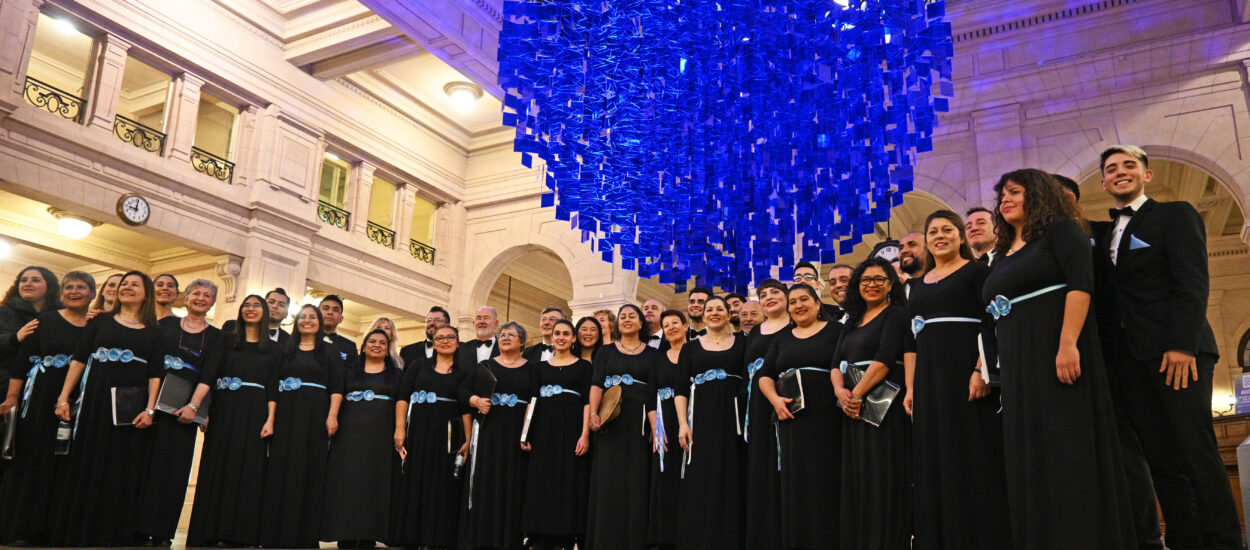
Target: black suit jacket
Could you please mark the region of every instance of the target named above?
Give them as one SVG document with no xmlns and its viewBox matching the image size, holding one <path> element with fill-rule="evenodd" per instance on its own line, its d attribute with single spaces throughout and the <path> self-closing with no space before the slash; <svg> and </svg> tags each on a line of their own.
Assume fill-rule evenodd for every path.
<svg viewBox="0 0 1250 550">
<path fill-rule="evenodd" d="M 479 341 L 475 339 L 461 343 L 457 353 L 457 364 L 462 368 L 469 368 L 478 364 L 476 343 Z M 497 338 L 492 347 L 490 357 L 496 357 L 500 354 Z"/>
<path fill-rule="evenodd" d="M 425 361 L 429 359 L 427 356 L 427 350 L 432 349 L 432 342 L 428 341 L 423 341 L 403 346 L 400 350 L 400 356 L 404 363 L 405 367 L 415 364 L 420 361 Z"/>
<path fill-rule="evenodd" d="M 522 357 L 526 359 L 527 362 L 536 365 L 540 363 L 544 344 L 541 343 L 525 348 L 522 353 Z"/>
<path fill-rule="evenodd" d="M 1093 264 L 1095 285 L 1091 305 L 1097 322 L 1099 339 L 1105 364 L 1110 368 L 1114 367 L 1118 351 L 1122 345 L 1120 341 L 1121 330 L 1117 303 L 1118 299 L 1111 272 L 1112 267 L 1106 247 L 1114 228 L 1114 222 L 1086 220 L 1094 235 L 1092 244 Z M 1104 248 L 1098 248 L 1101 242 Z"/>
<path fill-rule="evenodd" d="M 1121 328 L 1123 347 L 1120 351 L 1139 361 L 1158 361 L 1165 351 L 1180 350 L 1195 354 L 1218 355 L 1214 334 L 1206 318 L 1209 287 L 1208 264 L 1204 223 L 1196 210 L 1187 202 L 1158 202 L 1149 198 L 1128 222 L 1119 244 L 1116 263 L 1111 265 L 1109 249 L 1114 230 L 1114 222 L 1102 232 L 1098 241 L 1098 254 L 1105 257 L 1110 282 L 1115 288 L 1115 306 Z"/>
<path fill-rule="evenodd" d="M 338 352 L 345 368 L 354 366 L 359 354 L 355 343 L 351 340 L 341 335 L 335 333 L 331 335 L 323 335 L 323 337 L 328 339 L 328 343 L 333 350 Z"/>
</svg>

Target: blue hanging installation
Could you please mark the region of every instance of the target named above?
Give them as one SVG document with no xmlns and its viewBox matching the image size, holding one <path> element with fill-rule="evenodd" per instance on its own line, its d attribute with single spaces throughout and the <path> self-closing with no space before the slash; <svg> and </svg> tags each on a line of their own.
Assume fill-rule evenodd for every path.
<svg viewBox="0 0 1250 550">
<path fill-rule="evenodd" d="M 787 277 L 798 247 L 802 259 L 829 262 L 851 250 L 912 189 L 915 154 L 931 150 L 938 112 L 945 112 L 953 92 L 951 62 L 953 46 L 942 0 L 868 0 L 863 2 L 828 0 L 506 0 L 498 50 L 500 86 L 505 90 L 503 123 L 516 128 L 514 148 L 528 167 L 536 156 L 545 162 L 547 190 L 541 202 L 593 244 L 607 262 L 619 253 L 622 267 L 682 288 L 687 280 L 744 292 L 749 283 L 769 277 L 774 265 Z"/>
</svg>

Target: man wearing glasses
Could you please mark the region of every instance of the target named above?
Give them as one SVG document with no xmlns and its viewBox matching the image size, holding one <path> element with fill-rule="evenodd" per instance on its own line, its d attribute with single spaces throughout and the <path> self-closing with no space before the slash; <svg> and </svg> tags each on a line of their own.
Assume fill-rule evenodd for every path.
<svg viewBox="0 0 1250 550">
<path fill-rule="evenodd" d="M 812 262 L 802 261 L 794 266 L 794 274 L 792 287 L 800 284 L 804 284 L 809 286 L 816 290 L 818 296 L 823 294 L 824 283 L 820 279 L 817 268 Z M 842 316 L 841 309 L 836 306 L 822 302 L 821 309 L 821 314 L 822 320 L 838 322 Z"/>
<path fill-rule="evenodd" d="M 402 347 L 400 353 L 405 365 L 413 365 L 416 361 L 430 359 L 434 354 L 434 335 L 438 329 L 449 324 L 450 320 L 449 314 L 443 307 L 435 306 L 429 310 L 425 320 L 425 332 L 427 337 L 425 341 L 413 343 Z"/>
</svg>

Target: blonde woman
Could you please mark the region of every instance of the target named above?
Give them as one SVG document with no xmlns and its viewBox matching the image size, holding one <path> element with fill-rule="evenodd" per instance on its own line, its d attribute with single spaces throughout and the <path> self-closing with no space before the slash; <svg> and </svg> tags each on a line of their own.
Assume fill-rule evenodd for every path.
<svg viewBox="0 0 1250 550">
<path fill-rule="evenodd" d="M 376 330 L 381 330 L 388 334 L 389 341 L 387 353 L 397 367 L 402 370 L 404 367 L 404 362 L 400 355 L 396 335 L 396 326 L 393 320 L 387 317 L 380 317 L 372 323 L 369 329 L 365 334 L 369 334 Z"/>
</svg>

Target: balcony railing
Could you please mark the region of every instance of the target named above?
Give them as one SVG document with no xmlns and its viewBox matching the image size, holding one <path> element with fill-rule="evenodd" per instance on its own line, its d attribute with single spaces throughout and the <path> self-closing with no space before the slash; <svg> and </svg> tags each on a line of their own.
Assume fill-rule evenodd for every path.
<svg viewBox="0 0 1250 550">
<path fill-rule="evenodd" d="M 166 138 L 165 134 L 120 114 L 115 117 L 114 134 L 120 139 L 146 151 L 158 154 L 162 154 Z"/>
<path fill-rule="evenodd" d="M 394 248 L 395 231 L 394 231 L 379 224 L 369 221 L 366 227 L 367 234 L 370 240 L 374 242 L 389 248 Z"/>
<path fill-rule="evenodd" d="M 215 155 L 197 147 L 192 147 L 190 162 L 193 168 L 197 171 L 205 174 L 224 182 L 231 183 L 235 164 L 226 159 Z"/>
<path fill-rule="evenodd" d="M 351 213 L 339 207 L 319 199 L 317 213 L 319 218 L 322 222 L 332 226 L 346 230 L 349 226 L 350 216 Z"/>
<path fill-rule="evenodd" d="M 85 100 L 34 78 L 28 76 L 25 81 L 24 96 L 25 100 L 33 106 L 58 115 L 72 121 L 79 122 L 85 107 Z"/>
<path fill-rule="evenodd" d="M 418 260 L 433 265 L 435 260 L 435 254 L 436 250 L 434 247 L 413 239 L 409 243 L 409 250 L 412 256 Z"/>
</svg>

